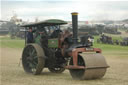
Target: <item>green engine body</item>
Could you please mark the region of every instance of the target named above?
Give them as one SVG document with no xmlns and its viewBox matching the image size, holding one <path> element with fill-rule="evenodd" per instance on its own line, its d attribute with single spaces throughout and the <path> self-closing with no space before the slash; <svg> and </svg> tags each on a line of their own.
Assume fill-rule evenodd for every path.
<svg viewBox="0 0 128 85">
<path fill-rule="evenodd" d="M 48 47 L 51 48 L 58 48 L 58 38 L 53 38 L 55 39 L 48 39 Z M 41 45 L 40 38 L 41 40 L 41 36 L 39 34 L 35 39 L 35 43 L 39 44 L 40 45 Z"/>
<path fill-rule="evenodd" d="M 58 39 L 56 38 L 52 39 L 48 39 L 48 47 L 51 48 L 58 48 Z"/>
</svg>

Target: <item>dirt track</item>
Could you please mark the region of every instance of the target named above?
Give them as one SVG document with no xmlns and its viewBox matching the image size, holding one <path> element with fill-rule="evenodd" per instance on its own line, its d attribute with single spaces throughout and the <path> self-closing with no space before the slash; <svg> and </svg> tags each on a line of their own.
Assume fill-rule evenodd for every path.
<svg viewBox="0 0 128 85">
<path fill-rule="evenodd" d="M 107 72 L 104 78 L 95 80 L 87 80 L 83 81 L 77 80 L 73 80 L 70 75 L 67 69 L 63 74 L 59 74 L 51 73 L 46 69 L 44 69 L 41 75 L 37 76 L 32 75 L 25 73 L 22 67 L 22 65 L 19 66 L 19 64 L 22 52 L 22 49 L 3 48 L 2 48 L 1 49 L 1 63 L 0 65 L 2 73 L 1 74 L 2 76 L 1 81 L 1 85 L 86 85 L 84 84 L 89 85 L 128 85 L 128 57 L 127 53 L 123 53 L 126 54 L 126 57 L 120 57 L 119 55 L 115 54 L 112 55 L 108 53 L 104 53 L 105 57 L 106 55 L 106 60 L 107 60 L 110 67 Z"/>
</svg>

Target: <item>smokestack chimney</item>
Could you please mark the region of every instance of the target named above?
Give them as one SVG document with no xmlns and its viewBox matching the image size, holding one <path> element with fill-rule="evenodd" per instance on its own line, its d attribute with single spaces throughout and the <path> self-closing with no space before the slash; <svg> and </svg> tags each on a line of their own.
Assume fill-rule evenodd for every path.
<svg viewBox="0 0 128 85">
<path fill-rule="evenodd" d="M 77 17 L 78 13 L 77 12 L 73 12 L 71 13 L 72 15 L 72 23 L 73 35 L 73 41 L 75 45 L 77 42 L 78 29 L 78 15 Z"/>
</svg>

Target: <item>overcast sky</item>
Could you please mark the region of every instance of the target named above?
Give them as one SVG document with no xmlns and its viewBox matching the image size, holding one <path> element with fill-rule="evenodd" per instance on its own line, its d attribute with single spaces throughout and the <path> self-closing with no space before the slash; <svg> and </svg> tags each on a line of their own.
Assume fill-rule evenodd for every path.
<svg viewBox="0 0 128 85">
<path fill-rule="evenodd" d="M 15 13 L 19 16 L 18 17 L 23 19 L 24 20 L 34 21 L 34 19 L 38 17 L 39 20 L 42 20 L 51 18 L 55 18 L 67 20 L 71 20 L 71 15 L 70 13 L 75 11 L 79 13 L 79 20 L 117 20 L 128 19 L 128 1 L 115 1 L 111 0 L 107 1 L 102 0 L 98 1 L 94 1 L 76 0 L 2 0 L 1 3 L 1 19 L 4 20 L 9 20 L 11 16 Z"/>
</svg>

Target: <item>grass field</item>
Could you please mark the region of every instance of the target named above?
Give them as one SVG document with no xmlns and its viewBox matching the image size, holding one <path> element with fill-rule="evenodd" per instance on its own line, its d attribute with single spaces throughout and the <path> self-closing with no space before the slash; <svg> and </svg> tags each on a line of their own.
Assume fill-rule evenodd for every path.
<svg viewBox="0 0 128 85">
<path fill-rule="evenodd" d="M 0 37 L 1 45 L 2 48 L 6 47 L 11 48 L 23 48 L 24 46 L 24 40 L 22 40 L 18 38 L 14 39 L 10 39 L 10 37 L 6 36 L 2 36 L 4 37 Z"/>
<path fill-rule="evenodd" d="M 77 80 L 73 80 L 70 75 L 67 69 L 63 74 L 59 74 L 51 73 L 46 69 L 44 69 L 41 75 L 36 76 L 29 74 L 25 73 L 22 67 L 20 59 L 22 54 L 22 52 L 24 45 L 24 40 L 16 39 L 12 40 L 8 37 L 0 37 L 0 53 L 1 51 L 0 59 L 1 63 L 0 61 L 1 74 L 0 72 L 1 83 L 0 85 L 128 85 L 128 46 L 124 47 L 124 46 L 113 45 L 97 44 L 95 41 L 94 46 L 102 49 L 103 50 L 103 54 L 105 57 L 107 61 L 110 68 L 109 67 L 106 74 L 102 79 L 90 80 L 83 80 L 85 81 Z M 119 36 L 115 36 L 115 37 L 119 38 Z M 98 38 L 97 35 L 96 38 Z"/>
</svg>

